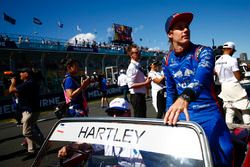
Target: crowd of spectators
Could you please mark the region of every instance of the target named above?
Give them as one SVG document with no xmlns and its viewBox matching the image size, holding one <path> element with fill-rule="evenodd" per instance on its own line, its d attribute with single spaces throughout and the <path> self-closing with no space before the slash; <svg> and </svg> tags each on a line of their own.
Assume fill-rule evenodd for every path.
<svg viewBox="0 0 250 167">
<path fill-rule="evenodd" d="M 12 48 L 16 48 L 17 47 L 15 41 L 14 41 L 7 35 L 1 35 L 0 33 L 0 47 Z"/>
<path fill-rule="evenodd" d="M 74 41 L 75 42 L 72 42 L 64 40 L 53 39 L 41 37 L 34 37 L 34 36 L 31 38 L 28 36 L 25 37 L 25 40 L 22 35 L 11 35 L 11 37 L 10 37 L 6 34 L 0 34 L 0 42 L 12 41 L 16 43 L 16 44 L 27 43 L 40 43 L 44 45 L 53 45 L 57 46 L 65 44 L 63 45 L 66 47 L 71 46 L 88 48 L 92 48 L 94 49 L 99 48 L 109 50 L 120 51 L 124 51 L 125 55 L 127 46 L 128 45 L 120 43 L 104 42 L 98 42 L 94 40 L 92 41 L 87 40 L 83 40 L 79 41 L 76 37 Z M 147 47 L 140 46 L 139 48 L 142 52 L 151 53 L 163 54 L 166 52 L 158 49 L 151 49 Z"/>
</svg>

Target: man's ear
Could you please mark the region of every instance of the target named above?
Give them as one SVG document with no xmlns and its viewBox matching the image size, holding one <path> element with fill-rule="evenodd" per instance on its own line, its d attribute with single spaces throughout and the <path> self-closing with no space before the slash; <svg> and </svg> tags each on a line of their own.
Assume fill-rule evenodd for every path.
<svg viewBox="0 0 250 167">
<path fill-rule="evenodd" d="M 168 38 L 172 38 L 173 34 L 173 31 L 171 29 L 168 34 L 167 33 Z"/>
</svg>

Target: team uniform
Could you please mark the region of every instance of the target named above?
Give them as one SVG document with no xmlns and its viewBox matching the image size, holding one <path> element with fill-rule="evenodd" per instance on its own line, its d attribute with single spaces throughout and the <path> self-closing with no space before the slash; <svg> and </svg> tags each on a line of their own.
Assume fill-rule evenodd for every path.
<svg viewBox="0 0 250 167">
<path fill-rule="evenodd" d="M 250 108 L 250 102 L 249 102 L 246 90 L 244 89 L 236 78 L 233 72 L 238 71 L 239 71 L 238 64 L 237 60 L 229 55 L 225 54 L 226 55 L 223 55 L 216 61 L 215 66 L 215 71 L 218 75 L 222 90 L 219 96 L 219 97 L 223 99 L 224 104 L 223 107 L 226 108 L 226 122 L 229 123 L 233 123 L 233 120 L 236 113 L 238 113 L 241 118 L 241 114 L 237 112 L 239 111 L 236 109 L 243 110 L 249 110 Z M 249 111 L 244 111 L 242 114 L 243 121 L 246 125 L 250 123 L 250 118 Z"/>
<path fill-rule="evenodd" d="M 79 88 L 80 86 L 80 84 L 76 81 L 78 80 L 69 74 L 66 74 L 65 79 L 63 84 L 64 92 L 66 103 L 70 103 L 70 106 L 68 110 L 68 115 L 71 117 L 75 117 L 88 116 L 88 107 L 86 99 L 83 91 L 80 93 L 74 98 L 70 100 L 67 96 L 65 90 L 68 89 L 72 89 L 73 91 Z"/>
<path fill-rule="evenodd" d="M 175 55 L 173 50 L 166 58 L 165 62 L 165 66 L 163 67 L 165 76 L 167 78 L 166 87 L 167 99 L 166 106 L 167 110 L 184 91 L 184 90 L 191 89 L 195 95 L 195 99 L 189 102 L 188 110 L 190 117 L 190 121 L 196 122 L 202 126 L 205 132 L 209 142 L 211 151 L 213 156 L 215 165 L 226 166 L 231 166 L 232 155 L 232 151 L 233 147 L 232 145 L 230 133 L 225 122 L 222 117 L 216 98 L 215 92 L 213 87 L 214 85 L 213 75 L 215 59 L 213 53 L 212 49 L 207 47 L 202 47 L 199 45 L 195 45 L 191 43 L 191 45 L 188 51 L 186 51 L 184 55 Z M 179 120 L 186 120 L 185 116 L 183 112 L 180 113 Z"/>
</svg>

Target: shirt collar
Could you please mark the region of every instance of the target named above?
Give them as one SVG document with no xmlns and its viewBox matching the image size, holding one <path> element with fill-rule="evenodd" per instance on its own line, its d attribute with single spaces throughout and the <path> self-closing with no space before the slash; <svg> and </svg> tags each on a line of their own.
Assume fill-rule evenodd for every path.
<svg viewBox="0 0 250 167">
<path fill-rule="evenodd" d="M 136 64 L 134 65 L 139 66 L 139 62 L 135 61 L 136 60 L 131 59 L 131 63 Z"/>
</svg>

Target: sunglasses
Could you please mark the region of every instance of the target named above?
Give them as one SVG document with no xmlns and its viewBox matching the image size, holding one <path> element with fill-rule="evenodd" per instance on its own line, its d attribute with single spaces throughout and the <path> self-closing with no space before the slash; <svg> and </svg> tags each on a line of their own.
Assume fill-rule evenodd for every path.
<svg viewBox="0 0 250 167">
<path fill-rule="evenodd" d="M 139 54 L 141 52 L 137 51 L 135 52 L 131 52 L 131 54 Z"/>
</svg>

